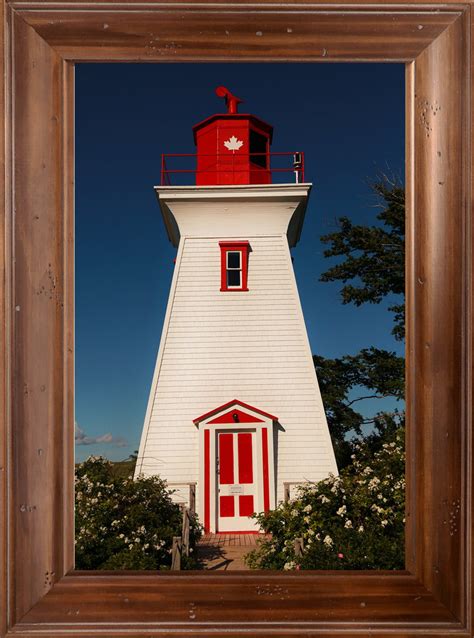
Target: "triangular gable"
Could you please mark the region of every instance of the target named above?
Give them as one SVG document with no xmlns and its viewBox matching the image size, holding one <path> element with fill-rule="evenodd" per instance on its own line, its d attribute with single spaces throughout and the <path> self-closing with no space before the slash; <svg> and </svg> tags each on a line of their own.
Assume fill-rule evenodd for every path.
<svg viewBox="0 0 474 638">
<path fill-rule="evenodd" d="M 235 399 L 212 410 L 193 420 L 193 422 L 197 425 L 202 421 L 216 415 L 216 419 L 213 420 L 212 423 L 229 423 L 236 422 L 232 416 L 232 414 L 237 413 L 242 420 L 241 422 L 261 422 L 257 416 L 253 416 L 239 409 L 238 406 L 244 410 L 248 410 L 261 416 L 276 422 L 279 419 L 275 416 L 236 399 Z M 228 420 L 217 420 L 219 419 L 230 419 Z"/>
<path fill-rule="evenodd" d="M 253 416 L 238 409 L 234 409 L 227 412 L 208 422 L 208 424 L 240 423 L 260 423 L 265 422 Z"/>
</svg>

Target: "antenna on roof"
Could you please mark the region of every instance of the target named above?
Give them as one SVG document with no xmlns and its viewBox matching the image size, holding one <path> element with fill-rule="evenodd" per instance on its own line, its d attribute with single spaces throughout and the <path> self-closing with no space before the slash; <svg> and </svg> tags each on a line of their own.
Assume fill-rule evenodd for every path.
<svg viewBox="0 0 474 638">
<path fill-rule="evenodd" d="M 228 114 L 236 114 L 238 111 L 238 104 L 244 101 L 231 93 L 226 87 L 222 86 L 218 86 L 215 91 L 217 96 L 225 98 L 226 105 L 228 110 Z"/>
</svg>

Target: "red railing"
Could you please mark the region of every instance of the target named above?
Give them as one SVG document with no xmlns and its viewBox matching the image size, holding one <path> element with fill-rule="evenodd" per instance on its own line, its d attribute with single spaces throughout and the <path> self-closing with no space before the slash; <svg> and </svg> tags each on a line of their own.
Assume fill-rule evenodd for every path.
<svg viewBox="0 0 474 638">
<path fill-rule="evenodd" d="M 268 179 L 262 179 L 262 183 L 273 183 L 275 178 L 285 173 L 291 173 L 296 183 L 304 182 L 304 153 L 300 152 L 244 153 L 226 153 L 217 154 L 161 154 L 161 185 L 172 185 L 172 176 L 179 177 L 192 176 L 196 182 L 196 175 L 214 175 L 216 184 L 228 183 L 233 184 L 241 182 L 232 178 L 246 171 L 254 173 L 252 183 L 259 183 L 258 174 L 266 175 Z M 193 168 L 168 167 L 172 163 L 178 163 L 184 158 L 184 162 L 191 162 L 194 157 Z M 265 165 L 252 161 L 252 158 L 260 157 L 266 157 Z M 288 159 L 291 165 L 279 166 Z M 202 160 L 207 164 L 212 164 L 212 166 L 203 166 Z M 187 185 L 193 180 L 186 180 Z M 207 163 L 204 158 L 210 159 Z"/>
</svg>

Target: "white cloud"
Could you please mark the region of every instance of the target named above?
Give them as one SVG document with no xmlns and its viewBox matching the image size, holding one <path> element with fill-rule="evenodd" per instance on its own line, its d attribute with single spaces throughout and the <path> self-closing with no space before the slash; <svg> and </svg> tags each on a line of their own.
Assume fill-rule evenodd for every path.
<svg viewBox="0 0 474 638">
<path fill-rule="evenodd" d="M 96 437 L 92 437 L 87 435 L 77 422 L 75 424 L 75 445 L 111 444 L 114 447 L 126 447 L 128 443 L 125 438 L 119 437 L 114 437 L 111 433 L 107 433 Z"/>
</svg>

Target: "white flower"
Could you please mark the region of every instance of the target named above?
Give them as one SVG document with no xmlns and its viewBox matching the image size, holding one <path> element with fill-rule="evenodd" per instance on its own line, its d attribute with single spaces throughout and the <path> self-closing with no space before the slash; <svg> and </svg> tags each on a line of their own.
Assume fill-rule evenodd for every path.
<svg viewBox="0 0 474 638">
<path fill-rule="evenodd" d="M 382 527 L 386 527 L 384 526 L 388 525 L 388 521 L 386 520 L 382 520 L 381 523 Z"/>
<path fill-rule="evenodd" d="M 307 513 L 310 513 L 312 511 L 312 507 L 309 503 L 304 509 L 303 511 Z"/>
<path fill-rule="evenodd" d="M 312 536 L 312 535 L 316 534 L 315 533 L 313 529 L 309 529 L 308 532 L 308 534 Z"/>
<path fill-rule="evenodd" d="M 358 529 L 359 534 L 360 533 L 364 532 L 364 528 L 363 525 L 360 525 Z"/>
<path fill-rule="evenodd" d="M 327 547 L 331 547 L 333 545 L 333 541 L 331 537 L 328 535 L 326 535 L 323 541 L 323 542 Z"/>
<path fill-rule="evenodd" d="M 336 514 L 340 516 L 343 516 L 346 512 L 346 507 L 347 506 L 343 505 L 337 510 Z"/>
<path fill-rule="evenodd" d="M 128 546 L 130 550 L 133 548 L 133 544 L 129 544 L 129 546 Z"/>
<path fill-rule="evenodd" d="M 296 564 L 294 561 L 290 561 L 286 563 L 285 562 L 283 569 L 286 570 L 291 570 L 295 568 Z"/>
<path fill-rule="evenodd" d="M 368 485 L 368 489 L 371 491 L 373 491 L 380 483 L 380 479 L 377 478 L 379 477 L 374 477 L 369 481 Z"/>
<path fill-rule="evenodd" d="M 347 519 L 349 520 L 346 520 L 344 527 L 347 528 L 352 528 L 352 524 L 351 520 Z"/>
<path fill-rule="evenodd" d="M 331 499 L 327 498 L 324 494 L 319 496 L 319 499 L 323 504 L 326 503 L 330 502 L 330 500 Z"/>
</svg>

